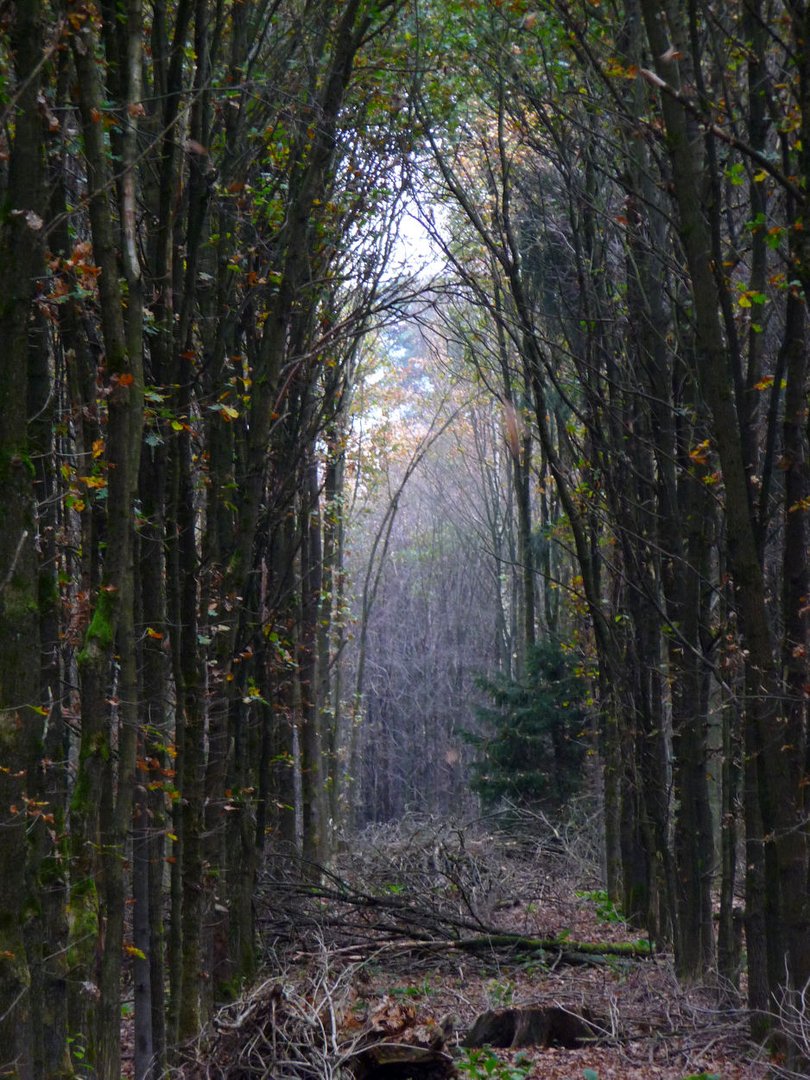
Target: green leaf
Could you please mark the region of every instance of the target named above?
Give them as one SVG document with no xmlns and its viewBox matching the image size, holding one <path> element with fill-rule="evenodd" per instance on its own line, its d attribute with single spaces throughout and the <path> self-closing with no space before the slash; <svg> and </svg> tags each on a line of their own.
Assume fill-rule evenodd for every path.
<svg viewBox="0 0 810 1080">
<path fill-rule="evenodd" d="M 726 175 L 733 186 L 741 186 L 745 180 L 745 170 L 743 164 L 738 162 L 726 170 Z"/>
</svg>

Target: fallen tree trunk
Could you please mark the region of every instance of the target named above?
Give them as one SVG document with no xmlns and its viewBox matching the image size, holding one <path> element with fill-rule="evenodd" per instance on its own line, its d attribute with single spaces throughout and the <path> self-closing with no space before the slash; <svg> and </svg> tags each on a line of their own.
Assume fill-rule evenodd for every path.
<svg viewBox="0 0 810 1080">
<path fill-rule="evenodd" d="M 572 941 L 564 941 L 558 938 L 537 938 L 501 933 L 458 939 L 435 938 L 417 936 L 398 940 L 356 942 L 331 951 L 333 956 L 344 956 L 355 962 L 388 954 L 464 952 L 480 956 L 493 953 L 534 954 L 553 969 L 560 965 L 583 966 L 606 966 L 653 958 L 654 954 L 648 942 L 622 943 L 603 943 Z M 297 953 L 298 959 L 309 955 L 304 949 Z"/>
<path fill-rule="evenodd" d="M 600 958 L 604 961 L 609 958 L 651 959 L 653 953 L 651 944 L 647 941 L 605 943 L 601 942 L 577 941 L 560 937 L 540 938 L 501 932 L 491 932 L 472 938 L 466 938 L 445 942 L 445 947 L 467 952 L 478 953 L 501 949 L 508 949 L 516 952 L 555 953 L 561 958 L 556 962 L 571 963 L 598 963 Z"/>
</svg>

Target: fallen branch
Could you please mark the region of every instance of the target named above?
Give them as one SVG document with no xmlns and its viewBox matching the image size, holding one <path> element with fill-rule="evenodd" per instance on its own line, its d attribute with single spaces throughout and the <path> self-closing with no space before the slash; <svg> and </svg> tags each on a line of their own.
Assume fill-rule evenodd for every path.
<svg viewBox="0 0 810 1080">
<path fill-rule="evenodd" d="M 413 926 L 423 926 L 427 929 L 442 927 L 455 934 L 465 930 L 487 933 L 489 929 L 484 923 L 435 908 L 416 905 L 411 897 L 373 895 L 353 888 L 342 881 L 336 887 L 284 882 L 273 882 L 273 893 L 276 904 L 274 916 L 278 909 L 278 898 L 285 893 L 306 901 L 321 901 L 347 905 L 359 910 L 383 912 L 400 923 L 408 926 L 411 936 L 415 933 Z M 324 914 L 318 912 L 317 923 L 323 922 Z M 390 932 L 393 927 L 389 926 L 385 928 Z"/>
</svg>

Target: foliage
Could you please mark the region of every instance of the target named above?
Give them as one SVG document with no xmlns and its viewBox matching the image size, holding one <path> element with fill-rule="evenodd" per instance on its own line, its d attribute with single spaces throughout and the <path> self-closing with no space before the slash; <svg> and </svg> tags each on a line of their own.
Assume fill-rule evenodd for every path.
<svg viewBox="0 0 810 1080">
<path fill-rule="evenodd" d="M 531 1063 L 524 1063 L 518 1058 L 514 1062 L 502 1061 L 490 1048 L 485 1048 L 466 1049 L 463 1057 L 457 1062 L 457 1067 L 462 1076 L 466 1076 L 472 1080 L 524 1080 L 531 1071 Z"/>
<path fill-rule="evenodd" d="M 391 988 L 389 992 L 390 996 L 396 999 L 404 999 L 419 1000 L 428 998 L 436 992 L 436 988 L 432 986 L 429 979 L 426 975 L 419 983 L 414 985 L 398 986 Z"/>
<path fill-rule="evenodd" d="M 491 704 L 477 710 L 484 734 L 467 733 L 466 737 L 480 755 L 474 766 L 472 785 L 488 806 L 505 798 L 519 805 L 561 806 L 580 788 L 587 747 L 586 714 L 583 706 L 586 690 L 584 683 L 573 671 L 570 659 L 557 643 L 548 641 L 538 644 L 528 655 L 525 677 L 514 680 L 502 676 L 491 679 L 482 678 L 479 684 L 491 700 Z"/>
<path fill-rule="evenodd" d="M 577 891 L 575 896 L 593 901 L 597 918 L 608 923 L 622 923 L 626 921 L 623 915 L 604 889 L 586 891 Z"/>
<path fill-rule="evenodd" d="M 511 1005 L 513 1003 L 515 987 L 511 980 L 502 981 L 493 979 L 488 982 L 486 987 L 487 999 L 491 1008 L 499 1008 Z"/>
</svg>

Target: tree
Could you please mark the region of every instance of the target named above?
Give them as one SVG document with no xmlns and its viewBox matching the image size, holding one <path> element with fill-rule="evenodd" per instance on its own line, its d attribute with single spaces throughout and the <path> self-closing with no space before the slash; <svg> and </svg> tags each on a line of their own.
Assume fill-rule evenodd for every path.
<svg viewBox="0 0 810 1080">
<path fill-rule="evenodd" d="M 491 704 L 476 711 L 484 733 L 466 735 L 478 753 L 473 769 L 472 785 L 488 806 L 504 800 L 517 806 L 559 813 L 569 798 L 580 790 L 583 780 L 583 769 L 588 743 L 587 720 L 584 702 L 587 691 L 582 679 L 573 673 L 571 659 L 556 642 L 542 640 L 529 652 L 524 679 L 518 680 L 481 678 L 480 685 L 490 699 Z"/>
<path fill-rule="evenodd" d="M 32 462 L 27 419 L 31 308 L 43 262 L 41 237 L 44 209 L 44 125 L 36 107 L 41 80 L 39 61 L 43 43 L 43 13 L 37 0 L 16 6 L 10 28 L 15 83 L 7 106 L 13 139 L 8 147 L 8 167 L 0 194 L 0 333 L 4 342 L 0 381 L 0 480 L 8 503 L 0 531 L 0 565 L 4 566 L 0 590 L 0 638 L 3 644 L 0 666 L 0 819 L 3 835 L 0 850 L 0 1056 L 5 1072 L 15 1069 L 24 1077 L 33 1076 L 43 1037 L 30 998 L 32 969 L 42 963 L 36 943 L 28 940 L 40 883 L 26 874 L 29 822 L 38 834 L 45 809 L 29 792 L 36 791 L 44 720 L 50 710 L 41 702 L 38 573 L 35 549 L 36 521 Z"/>
</svg>

